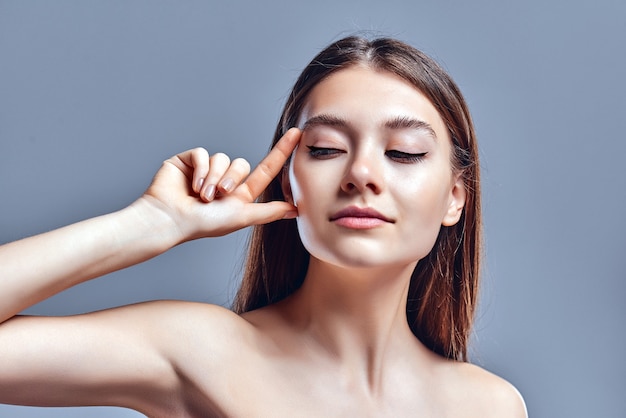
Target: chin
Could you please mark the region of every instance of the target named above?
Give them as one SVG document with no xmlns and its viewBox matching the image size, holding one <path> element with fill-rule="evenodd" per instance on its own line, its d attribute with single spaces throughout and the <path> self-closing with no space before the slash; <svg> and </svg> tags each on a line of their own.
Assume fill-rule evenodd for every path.
<svg viewBox="0 0 626 418">
<path fill-rule="evenodd" d="M 367 269 L 394 268 L 412 266 L 413 268 L 422 257 L 414 256 L 409 256 L 403 257 L 395 251 L 385 248 L 361 248 L 357 245 L 351 245 L 350 248 L 328 248 L 320 249 L 320 247 L 307 249 L 313 258 L 315 258 L 318 262 L 339 268 L 346 269 L 356 269 L 360 270 Z"/>
<path fill-rule="evenodd" d="M 320 262 L 340 268 L 351 269 L 369 269 L 405 267 L 410 265 L 414 266 L 431 251 L 434 240 L 425 239 L 415 240 L 409 243 L 405 237 L 387 236 L 376 231 L 352 234 L 346 233 L 338 234 L 334 231 L 315 231 L 311 228 L 306 228 L 299 224 L 299 232 L 302 244 L 311 256 Z M 402 245 L 397 244 L 402 241 Z"/>
</svg>

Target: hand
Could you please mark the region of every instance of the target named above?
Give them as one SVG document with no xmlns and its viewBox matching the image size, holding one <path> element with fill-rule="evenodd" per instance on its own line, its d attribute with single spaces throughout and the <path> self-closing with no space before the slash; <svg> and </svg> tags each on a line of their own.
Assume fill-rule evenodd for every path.
<svg viewBox="0 0 626 418">
<path fill-rule="evenodd" d="M 166 160 L 143 197 L 155 207 L 165 212 L 174 222 L 181 234 L 180 242 L 198 238 L 224 235 L 250 225 L 268 223 L 276 220 L 297 217 L 297 209 L 287 202 L 277 201 L 265 203 L 254 202 L 281 170 L 300 140 L 301 132 L 293 127 L 281 138 L 270 152 L 251 173 L 249 163 L 243 159 L 230 160 L 225 154 L 215 154 L 210 157 L 206 150 L 198 148 L 184 152 Z"/>
</svg>

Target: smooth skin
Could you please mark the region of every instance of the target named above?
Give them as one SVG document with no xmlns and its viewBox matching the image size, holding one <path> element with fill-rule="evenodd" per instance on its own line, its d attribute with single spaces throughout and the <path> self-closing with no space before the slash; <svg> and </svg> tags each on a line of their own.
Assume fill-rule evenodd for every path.
<svg viewBox="0 0 626 418">
<path fill-rule="evenodd" d="M 408 329 L 405 312 L 406 294 L 411 271 L 431 243 L 438 225 L 457 222 L 465 194 L 449 163 L 449 138 L 435 110 L 416 89 L 390 74 L 357 67 L 339 71 L 313 89 L 298 128 L 290 129 L 252 173 L 246 161 L 197 149 L 184 152 L 164 162 L 144 196 L 123 210 L 0 247 L 0 321 L 0 402 L 33 405 L 114 405 L 132 408 L 152 417 L 261 416 L 315 416 L 526 417 L 524 403 L 512 385 L 478 367 L 441 358 L 423 346 Z M 150 302 L 76 316 L 53 318 L 15 316 L 23 309 L 76 284 L 149 259 L 184 241 L 227 234 L 246 226 L 297 217 L 303 242 L 311 254 L 311 264 L 302 288 L 284 301 L 240 316 L 214 305 L 173 301 Z M 333 219 L 333 214 L 348 206 L 373 207 L 389 219 L 372 228 L 354 228 Z M 289 177 L 283 184 L 289 202 L 253 203 L 290 159 Z M 396 123 L 398 116 L 427 123 L 433 132 Z M 401 161 L 408 154 L 424 154 L 420 161 Z M 389 247 L 404 239 L 405 247 Z"/>
</svg>

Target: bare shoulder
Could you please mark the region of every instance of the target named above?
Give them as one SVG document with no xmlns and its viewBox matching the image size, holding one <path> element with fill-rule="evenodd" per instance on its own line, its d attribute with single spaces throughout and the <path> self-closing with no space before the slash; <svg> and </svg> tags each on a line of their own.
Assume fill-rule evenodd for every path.
<svg viewBox="0 0 626 418">
<path fill-rule="evenodd" d="M 194 411 L 222 411 L 226 400 L 242 398 L 245 394 L 245 385 L 238 382 L 245 382 L 256 360 L 256 351 L 255 346 L 258 332 L 254 326 L 237 314 L 223 307 L 209 304 L 177 301 L 158 301 L 147 303 L 137 307 L 151 324 L 146 328 L 155 334 L 155 344 L 176 372 L 179 384 L 178 394 L 183 394 L 181 410 Z M 217 412 L 211 412 L 205 416 L 221 415 Z M 169 416 L 186 416 L 178 412 Z"/>
<path fill-rule="evenodd" d="M 465 416 L 527 418 L 527 412 L 524 400 L 519 391 L 510 383 L 504 379 L 474 364 L 457 362 L 450 362 L 446 369 L 449 380 L 450 396 L 454 396 L 461 415 Z"/>
<path fill-rule="evenodd" d="M 148 311 L 151 310 L 158 315 L 160 320 L 169 319 L 174 321 L 185 320 L 178 325 L 188 324 L 195 326 L 211 325 L 212 326 L 222 324 L 226 326 L 237 326 L 245 323 L 240 316 L 228 309 L 220 306 L 206 303 L 172 300 L 158 300 L 134 305 L 139 309 Z"/>
<path fill-rule="evenodd" d="M 147 327 L 153 331 L 156 338 L 166 346 L 181 348 L 181 342 L 193 343 L 188 350 L 200 347 L 218 349 L 222 346 L 226 346 L 230 343 L 244 344 L 253 333 L 255 329 L 244 319 L 230 310 L 220 306 L 204 303 L 181 301 L 165 300 L 142 303 L 128 308 L 130 310 L 136 309 L 139 315 L 148 323 Z"/>
<path fill-rule="evenodd" d="M 241 317 L 229 310 L 220 306 L 203 303 L 173 300 L 158 300 L 133 304 L 91 313 L 80 317 L 93 318 L 90 320 L 111 322 L 118 326 L 140 328 L 156 338 L 166 335 L 171 337 L 171 333 L 195 335 L 199 333 L 200 329 L 207 331 L 211 329 L 221 333 L 227 330 L 234 330 L 245 327 L 246 322 Z"/>
</svg>

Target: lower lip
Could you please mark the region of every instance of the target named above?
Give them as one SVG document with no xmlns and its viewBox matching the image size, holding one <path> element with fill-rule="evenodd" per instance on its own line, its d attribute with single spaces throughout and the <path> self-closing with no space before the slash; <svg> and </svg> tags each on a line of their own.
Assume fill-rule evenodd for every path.
<svg viewBox="0 0 626 418">
<path fill-rule="evenodd" d="M 364 217 L 342 217 L 332 221 L 337 225 L 348 228 L 355 229 L 371 229 L 379 226 L 387 222 L 383 220 L 378 218 Z"/>
</svg>

